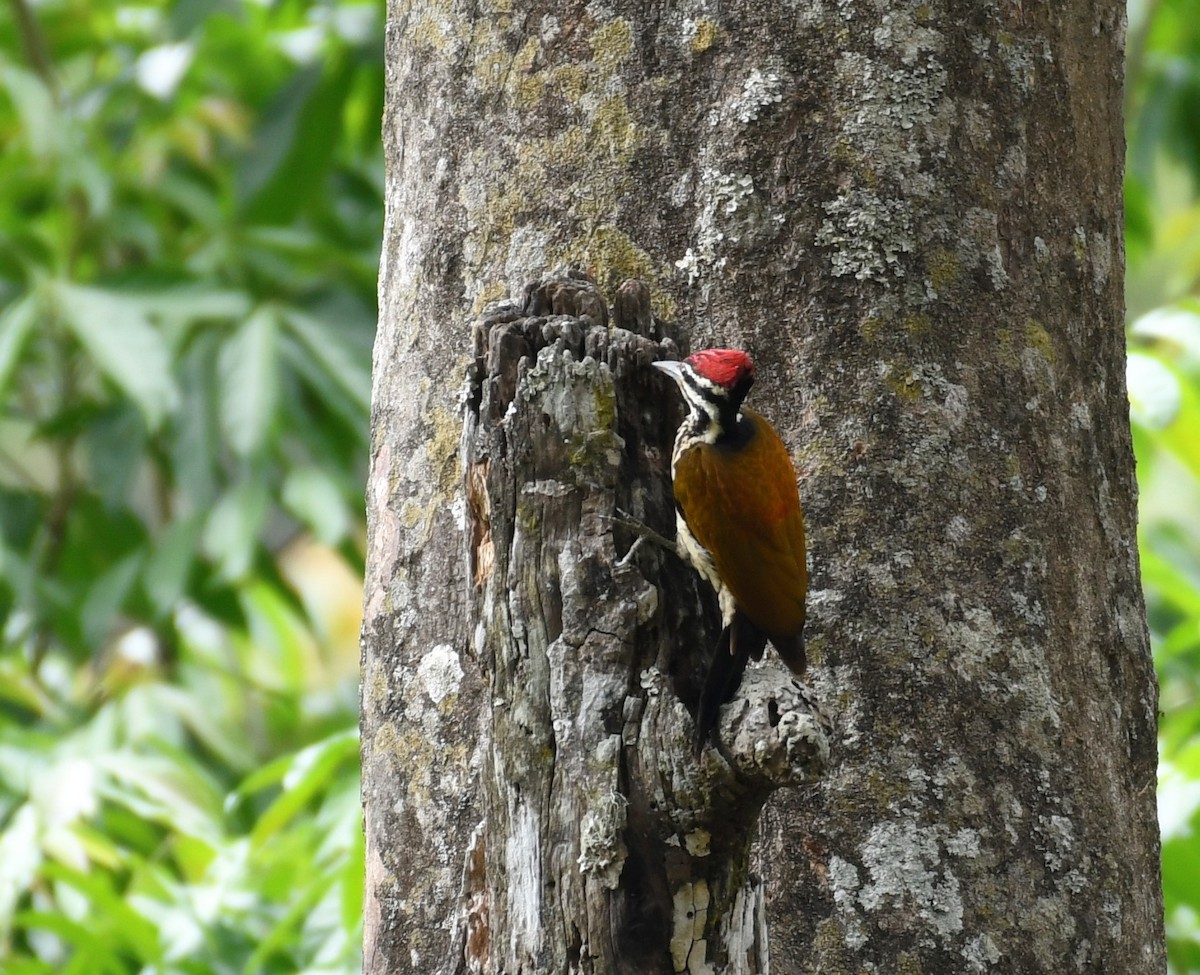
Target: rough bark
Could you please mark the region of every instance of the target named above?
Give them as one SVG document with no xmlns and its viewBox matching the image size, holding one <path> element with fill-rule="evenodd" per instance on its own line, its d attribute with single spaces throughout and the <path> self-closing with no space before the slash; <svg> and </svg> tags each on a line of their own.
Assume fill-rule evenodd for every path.
<svg viewBox="0 0 1200 975">
<path fill-rule="evenodd" d="M 601 653 L 596 632 L 510 635 L 494 615 L 479 644 L 473 621 L 481 613 L 479 497 L 503 495 L 495 466 L 464 478 L 471 436 L 472 337 L 485 306 L 557 264 L 588 265 L 606 290 L 632 275 L 649 281 L 658 315 L 680 323 L 679 343 L 743 345 L 760 361 L 755 397 L 796 451 L 813 555 L 809 633 L 814 688 L 836 721 L 831 771 L 822 785 L 768 804 L 760 848 L 773 972 L 1163 971 L 1154 793 L 1156 696 L 1138 587 L 1133 474 L 1123 380 L 1121 191 L 1121 5 L 1073 0 L 1051 7 L 949 3 L 496 5 L 392 2 L 389 11 L 389 201 L 377 350 L 363 687 L 364 777 L 368 849 L 367 971 L 454 971 L 486 931 L 491 971 L 557 971 L 550 953 L 515 963 L 529 915 L 493 914 L 499 871 L 531 863 L 518 838 L 539 834 L 538 869 L 563 868 L 563 906 L 608 896 L 603 864 L 551 848 L 546 795 L 515 803 L 506 783 L 538 756 L 497 755 L 491 737 L 536 666 L 561 689 L 521 726 L 556 744 L 575 776 L 595 773 L 592 836 L 611 836 L 620 803 L 599 801 L 615 777 L 622 796 L 643 788 L 608 753 L 633 716 L 589 709 L 575 661 L 604 678 L 595 693 L 613 702 L 622 674 L 644 671 L 670 606 L 696 606 L 696 584 L 642 551 L 620 572 L 572 577 L 573 565 L 616 566 L 632 541 L 602 527 L 627 478 L 640 478 L 651 502 L 634 516 L 659 524 L 666 475 L 582 452 L 593 478 L 548 508 L 536 491 L 518 494 L 541 530 L 491 543 L 524 600 L 537 595 L 531 572 L 557 573 L 564 601 L 609 593 L 604 628 L 634 636 Z M 577 412 L 611 381 L 619 426 L 595 426 L 601 447 L 628 417 L 665 408 L 601 355 L 568 408 Z M 554 339 L 512 377 L 512 395 L 540 369 L 566 390 L 587 349 L 571 338 L 569 363 Z M 619 945 L 571 960 L 572 931 L 547 930 L 544 944 L 567 945 L 568 971 L 619 963 Z M 685 677 L 658 688 L 661 715 L 688 696 Z M 656 613 L 639 623 L 644 607 L 647 584 L 657 591 Z"/>
</svg>

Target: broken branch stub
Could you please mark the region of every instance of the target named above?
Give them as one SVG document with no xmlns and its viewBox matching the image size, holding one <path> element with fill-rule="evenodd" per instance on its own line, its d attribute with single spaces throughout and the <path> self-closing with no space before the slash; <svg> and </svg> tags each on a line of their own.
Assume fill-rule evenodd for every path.
<svg viewBox="0 0 1200 975">
<path fill-rule="evenodd" d="M 475 364 L 463 433 L 474 648 L 491 683 L 491 741 L 481 779 L 488 811 L 464 874 L 463 950 L 468 971 L 599 972 L 761 971 L 766 951 L 762 895 L 747 866 L 758 811 L 772 789 L 814 780 L 827 760 L 826 730 L 809 694 L 776 664 L 748 671 L 740 691 L 721 713 L 721 748 L 696 761 L 690 749 L 691 717 L 718 622 L 712 597 L 674 554 L 637 542 L 637 524 L 673 537 L 670 454 L 680 406 L 648 364 L 678 354 L 665 325 L 651 314 L 648 287 L 633 280 L 620 287 L 613 318 L 594 281 L 577 271 L 530 284 L 522 300 L 489 307 L 474 329 Z"/>
</svg>

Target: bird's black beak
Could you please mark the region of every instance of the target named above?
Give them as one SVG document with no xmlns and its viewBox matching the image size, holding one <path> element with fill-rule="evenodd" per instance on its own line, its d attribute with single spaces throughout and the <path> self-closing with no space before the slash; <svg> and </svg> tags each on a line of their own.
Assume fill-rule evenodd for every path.
<svg viewBox="0 0 1200 975">
<path fill-rule="evenodd" d="M 678 384 L 682 384 L 683 366 L 681 362 L 672 360 L 650 362 L 650 365 L 669 376 Z"/>
</svg>

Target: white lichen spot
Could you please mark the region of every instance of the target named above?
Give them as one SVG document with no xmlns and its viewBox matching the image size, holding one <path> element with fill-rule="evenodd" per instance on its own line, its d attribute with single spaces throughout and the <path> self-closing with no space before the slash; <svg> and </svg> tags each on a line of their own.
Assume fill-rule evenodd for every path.
<svg viewBox="0 0 1200 975">
<path fill-rule="evenodd" d="M 458 655 L 449 644 L 438 644 L 423 656 L 417 670 L 417 675 L 424 687 L 426 693 L 434 704 L 439 704 L 448 696 L 457 692 L 464 674 Z"/>
<path fill-rule="evenodd" d="M 1020 591 L 1013 591 L 1010 595 L 1017 616 L 1023 621 L 1035 627 L 1043 627 L 1046 622 L 1045 614 L 1039 601 L 1030 602 L 1027 594 Z M 1039 489 L 1044 493 L 1046 489 Z"/>
<path fill-rule="evenodd" d="M 711 834 L 706 830 L 698 829 L 685 835 L 684 840 L 684 846 L 689 854 L 696 857 L 708 856 L 711 851 Z"/>
<path fill-rule="evenodd" d="M 1033 54 L 1029 45 L 1018 40 L 1011 34 L 1005 34 L 997 46 L 1001 62 L 1008 71 L 1022 94 L 1029 95 L 1036 85 L 1036 70 Z"/>
<path fill-rule="evenodd" d="M 830 859 L 828 867 L 828 878 L 832 893 L 834 902 L 837 907 L 847 909 L 852 908 L 855 902 L 860 885 L 858 870 L 854 865 L 833 854 Z"/>
<path fill-rule="evenodd" d="M 712 271 L 724 269 L 728 258 L 721 252 L 730 245 L 738 245 L 747 235 L 762 234 L 767 227 L 770 233 L 776 232 L 780 222 L 771 219 L 764 205 L 755 198 L 753 178 L 748 174 L 726 173 L 707 167 L 701 174 L 699 185 L 702 196 L 696 222 L 696 237 L 694 246 L 688 247 L 683 257 L 675 262 L 676 267 L 687 274 L 690 286 Z"/>
<path fill-rule="evenodd" d="M 854 189 L 822 205 L 828 216 L 818 231 L 815 242 L 820 246 L 832 248 L 831 265 L 833 276 L 853 275 L 856 279 L 884 281 L 891 275 L 903 278 L 904 270 L 900 262 L 900 255 L 914 250 L 915 244 L 911 206 L 907 201 L 900 199 L 882 199 L 871 190 Z"/>
<path fill-rule="evenodd" d="M 537 277 L 551 263 L 548 252 L 551 241 L 550 234 L 529 225 L 523 225 L 514 228 L 510 236 L 505 268 L 505 278 L 509 281 L 509 294 L 521 294 L 525 282 Z"/>
<path fill-rule="evenodd" d="M 962 858 L 977 858 L 980 853 L 980 837 L 978 831 L 964 827 L 950 834 L 945 838 L 944 843 L 947 852 L 954 856 Z"/>
<path fill-rule="evenodd" d="M 1038 817 L 1037 831 L 1044 839 L 1046 846 L 1043 855 L 1048 868 L 1056 873 L 1061 871 L 1072 855 L 1075 844 L 1073 824 L 1067 817 L 1056 815 Z"/>
<path fill-rule="evenodd" d="M 971 527 L 969 522 L 963 515 L 955 515 L 947 522 L 945 534 L 948 539 L 956 543 L 961 543 L 971 536 Z"/>
<path fill-rule="evenodd" d="M 580 851 L 578 862 L 581 872 L 595 874 L 603 886 L 609 889 L 616 889 L 627 854 L 621 835 L 626 823 L 627 798 L 619 793 L 612 791 L 598 799 L 585 815 L 580 830 Z"/>
<path fill-rule="evenodd" d="M 928 27 L 917 24 L 909 10 L 893 10 L 883 15 L 880 25 L 873 32 L 872 38 L 877 47 L 886 50 L 891 49 L 899 53 L 901 62 L 906 65 L 912 65 L 917 62 L 919 55 L 926 52 L 941 52 L 944 46 L 944 40 L 940 33 Z"/>
<path fill-rule="evenodd" d="M 751 197 L 754 191 L 753 178 L 747 174 L 740 175 L 721 173 L 717 177 L 714 194 L 719 209 L 726 215 L 732 215 L 737 211 L 740 203 Z"/>
<path fill-rule="evenodd" d="M 1050 250 L 1047 244 L 1043 238 L 1039 236 L 1035 236 L 1034 241 L 1034 246 L 1035 258 L 1039 263 L 1043 262 L 1050 257 Z"/>
<path fill-rule="evenodd" d="M 963 906 L 957 878 L 941 860 L 937 827 L 922 828 L 911 822 L 878 823 L 872 829 L 861 849 L 862 860 L 870 879 L 859 894 L 858 903 L 868 911 L 914 910 L 929 931 L 943 940 L 962 930 Z"/>
<path fill-rule="evenodd" d="M 745 124 L 758 120 L 760 111 L 764 108 L 782 101 L 782 81 L 779 73 L 772 70 L 764 71 L 754 67 L 745 80 L 740 95 L 734 99 L 730 109 L 739 122 Z"/>
<path fill-rule="evenodd" d="M 966 960 L 971 971 L 980 972 L 988 971 L 991 966 L 996 964 L 1002 957 L 1001 953 L 991 936 L 985 933 L 977 936 L 971 940 L 963 951 L 963 955 Z"/>
<path fill-rule="evenodd" d="M 954 106 L 942 98 L 948 76 L 936 57 L 944 43 L 938 32 L 903 24 L 894 18 L 876 30 L 877 43 L 884 40 L 885 56 L 892 48 L 900 53 L 901 65 L 892 63 L 894 56 L 876 60 L 858 52 L 843 52 L 835 66 L 837 111 L 842 121 L 842 132 L 872 169 L 904 181 L 911 195 L 931 191 L 935 185 L 931 177 L 921 171 L 925 157 L 943 152 L 948 143 Z"/>
</svg>

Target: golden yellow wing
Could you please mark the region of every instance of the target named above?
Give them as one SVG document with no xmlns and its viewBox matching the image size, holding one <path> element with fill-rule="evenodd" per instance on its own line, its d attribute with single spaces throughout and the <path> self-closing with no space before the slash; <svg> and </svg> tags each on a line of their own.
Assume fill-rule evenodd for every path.
<svg viewBox="0 0 1200 975">
<path fill-rule="evenodd" d="M 675 494 L 690 531 L 711 555 L 721 579 L 746 617 L 775 640 L 796 635 L 804 625 L 807 579 L 803 517 L 798 498 L 795 471 L 784 444 L 767 421 L 755 412 L 743 409 L 744 434 L 729 444 L 700 444 L 679 458 L 675 474 Z"/>
</svg>

